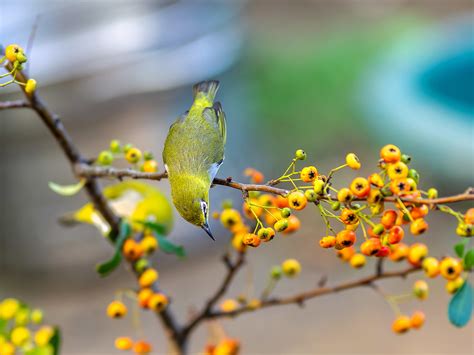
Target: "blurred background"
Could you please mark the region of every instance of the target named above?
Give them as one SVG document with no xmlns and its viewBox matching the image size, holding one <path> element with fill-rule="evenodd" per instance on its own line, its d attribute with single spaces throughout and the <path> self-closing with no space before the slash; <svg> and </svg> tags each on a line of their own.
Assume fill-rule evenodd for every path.
<svg viewBox="0 0 474 355">
<path fill-rule="evenodd" d="M 191 86 L 198 81 L 211 78 L 222 81 L 218 97 L 227 113 L 228 137 L 225 163 L 218 175 L 242 180 L 242 170 L 249 166 L 257 167 L 269 178 L 279 176 L 297 148 L 303 148 L 321 172 L 340 164 L 349 150 L 357 153 L 363 163 L 362 174 L 373 172 L 381 145 L 392 143 L 414 157 L 413 166 L 420 172 L 422 187 L 438 186 L 441 196 L 460 192 L 473 183 L 474 56 L 473 5 L 471 0 L 424 0 L 202 1 L 92 1 L 0 1 L 0 44 L 17 43 L 25 47 L 36 23 L 35 40 L 29 52 L 29 73 L 38 80 L 39 90 L 53 111 L 59 113 L 80 150 L 87 156 L 96 156 L 113 138 L 133 143 L 159 157 L 169 125 L 188 108 L 192 98 Z M 46 310 L 48 322 L 62 326 L 64 354 L 114 354 L 113 341 L 117 335 L 136 335 L 130 321 L 112 321 L 105 316 L 105 308 L 116 290 L 134 286 L 133 277 L 123 269 L 101 280 L 93 267 L 111 255 L 110 245 L 90 226 L 65 229 L 57 224 L 57 217 L 82 205 L 86 200 L 84 194 L 64 199 L 47 189 L 48 180 L 69 185 L 74 179 L 66 160 L 38 118 L 28 110 L 0 111 L 0 170 L 0 297 L 14 296 Z M 421 305 L 411 301 L 401 306 L 406 313 L 420 307 L 428 315 L 425 327 L 399 338 L 391 333 L 392 311 L 380 296 L 364 288 L 312 300 L 303 309 L 293 306 L 273 308 L 221 322 L 228 335 L 242 340 L 243 354 L 390 353 L 462 354 L 473 352 L 472 323 L 460 331 L 449 324 L 446 313 L 448 298 L 441 280 L 433 280 L 430 298 Z M 324 224 L 310 208 L 301 213 L 302 231 L 287 238 L 279 238 L 249 255 L 249 265 L 239 276 L 229 295 L 235 296 L 252 285 L 256 296 L 262 289 L 270 267 L 288 257 L 298 257 L 304 266 L 300 279 L 282 281 L 274 293 L 284 295 L 313 287 L 322 275 L 329 275 L 329 284 L 372 273 L 372 264 L 357 272 L 315 244 L 324 233 Z M 198 308 L 221 279 L 224 269 L 220 260 L 230 236 L 214 221 L 212 226 L 219 242 L 211 243 L 204 234 L 177 217 L 170 239 L 186 247 L 189 256 L 183 261 L 160 253 L 156 258 L 164 289 L 173 296 L 173 307 L 183 320 L 193 306 Z M 429 234 L 420 237 L 428 241 L 433 255 L 444 255 L 456 241 L 454 219 L 433 213 Z M 168 348 L 160 325 L 151 314 L 141 315 L 145 334 L 160 354 Z M 223 198 L 231 198 L 240 206 L 241 194 L 218 186 L 212 190 L 212 207 L 216 209 Z M 407 293 L 415 276 L 381 283 L 388 292 Z M 205 326 L 192 336 L 191 352 L 202 350 L 208 333 Z M 16 87 L 0 90 L 0 100 L 19 98 Z M 356 175 L 347 170 L 336 181 L 347 182 Z M 165 181 L 155 184 L 169 195 L 169 187 Z"/>
</svg>

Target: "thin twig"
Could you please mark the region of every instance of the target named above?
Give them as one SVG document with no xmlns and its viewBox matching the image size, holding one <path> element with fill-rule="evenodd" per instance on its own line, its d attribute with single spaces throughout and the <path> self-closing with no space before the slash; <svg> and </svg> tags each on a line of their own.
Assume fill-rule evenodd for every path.
<svg viewBox="0 0 474 355">
<path fill-rule="evenodd" d="M 0 110 L 8 109 L 23 108 L 30 108 L 31 106 L 28 101 L 22 100 L 16 100 L 12 101 L 8 101 L 0 102 Z"/>
<path fill-rule="evenodd" d="M 239 269 L 242 267 L 245 262 L 245 253 L 239 253 L 236 261 L 233 264 L 232 262 L 227 254 L 224 256 L 223 261 L 227 268 L 227 272 L 221 284 L 214 294 L 212 295 L 203 308 L 183 329 L 183 336 L 187 336 L 198 324 L 206 319 L 211 318 L 212 310 L 215 305 L 226 292 L 229 286 L 230 285 Z"/>
</svg>

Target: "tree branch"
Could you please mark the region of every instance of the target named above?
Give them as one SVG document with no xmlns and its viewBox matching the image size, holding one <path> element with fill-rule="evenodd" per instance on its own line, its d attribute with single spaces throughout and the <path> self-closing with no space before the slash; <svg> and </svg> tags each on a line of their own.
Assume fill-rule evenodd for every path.
<svg viewBox="0 0 474 355">
<path fill-rule="evenodd" d="M 400 271 L 386 272 L 377 275 L 377 273 L 371 276 L 348 282 L 342 283 L 332 287 L 318 287 L 312 290 L 300 293 L 287 297 L 275 298 L 271 298 L 267 300 L 263 300 L 260 307 L 256 308 L 245 306 L 231 312 L 215 311 L 212 312 L 207 315 L 206 319 L 220 318 L 225 317 L 234 317 L 247 312 L 256 311 L 265 308 L 282 305 L 295 304 L 301 305 L 304 301 L 321 296 L 355 288 L 363 286 L 371 286 L 376 281 L 389 278 L 404 277 L 414 272 L 421 270 L 419 267 L 411 267 Z"/>
<path fill-rule="evenodd" d="M 168 177 L 166 172 L 158 173 L 150 173 L 142 172 L 131 169 L 119 169 L 111 167 L 105 167 L 93 166 L 83 163 L 75 165 L 75 172 L 78 177 L 84 177 L 117 178 L 121 180 L 126 177 L 134 179 L 146 179 L 159 181 Z M 212 184 L 224 186 L 243 191 L 243 192 L 254 191 L 266 192 L 271 194 L 284 196 L 288 194 L 289 190 L 274 187 L 269 185 L 249 184 L 240 183 L 232 180 L 232 178 L 223 179 L 215 178 Z M 430 205 L 445 204 L 474 200 L 474 189 L 470 187 L 463 193 L 457 195 L 449 196 L 433 199 L 415 199 L 401 196 L 400 200 L 407 203 L 413 202 Z M 320 196 L 319 200 L 333 201 L 337 200 L 336 196 L 325 195 L 327 196 Z M 387 202 L 397 202 L 397 197 L 389 196 L 383 199 Z M 365 198 L 355 198 L 354 201 L 365 201 Z"/>
</svg>

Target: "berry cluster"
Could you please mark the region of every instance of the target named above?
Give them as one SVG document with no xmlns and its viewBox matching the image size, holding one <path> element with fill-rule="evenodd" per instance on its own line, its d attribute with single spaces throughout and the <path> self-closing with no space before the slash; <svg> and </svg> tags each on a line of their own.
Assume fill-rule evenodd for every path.
<svg viewBox="0 0 474 355">
<path fill-rule="evenodd" d="M 0 301 L 0 354 L 5 355 L 39 353 L 47 355 L 53 355 L 57 349 L 58 333 L 57 329 L 47 325 L 43 325 L 43 320 L 44 316 L 42 310 L 28 307 L 28 305 L 13 298 L 8 298 Z"/>
<path fill-rule="evenodd" d="M 29 79 L 26 83 L 16 80 L 18 73 L 23 69 L 23 65 L 27 62 L 27 57 L 22 47 L 16 44 L 9 44 L 5 49 L 5 55 L 0 58 L 0 64 L 3 64 L 4 62 L 11 63 L 12 69 L 6 73 L 0 75 L 0 78 L 4 78 L 8 76 L 12 76 L 12 79 L 4 83 L 0 83 L 0 88 L 11 84 L 17 84 L 24 87 L 25 92 L 30 95 L 36 90 L 37 82 L 33 79 Z"/>
<path fill-rule="evenodd" d="M 112 164 L 115 159 L 123 158 L 134 167 L 138 167 L 141 171 L 151 173 L 157 172 L 158 168 L 158 164 L 154 158 L 152 153 L 148 152 L 144 152 L 130 144 L 122 145 L 119 141 L 114 139 L 110 142 L 109 149 L 101 151 L 97 158 L 96 163 L 103 166 L 108 166 Z"/>
</svg>

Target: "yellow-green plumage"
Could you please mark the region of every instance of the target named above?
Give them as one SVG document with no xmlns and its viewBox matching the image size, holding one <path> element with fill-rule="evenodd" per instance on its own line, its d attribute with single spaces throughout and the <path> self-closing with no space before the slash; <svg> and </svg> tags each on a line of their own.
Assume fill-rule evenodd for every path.
<svg viewBox="0 0 474 355">
<path fill-rule="evenodd" d="M 194 101 L 190 109 L 171 126 L 165 142 L 163 153 L 163 158 L 169 177 L 173 202 L 181 216 L 189 222 L 197 226 L 203 227 L 210 235 L 207 224 L 209 207 L 209 190 L 213 179 L 224 158 L 224 149 L 226 137 L 226 129 L 225 116 L 220 104 L 214 100 L 219 84 L 216 80 L 198 83 L 194 87 Z"/>
</svg>

